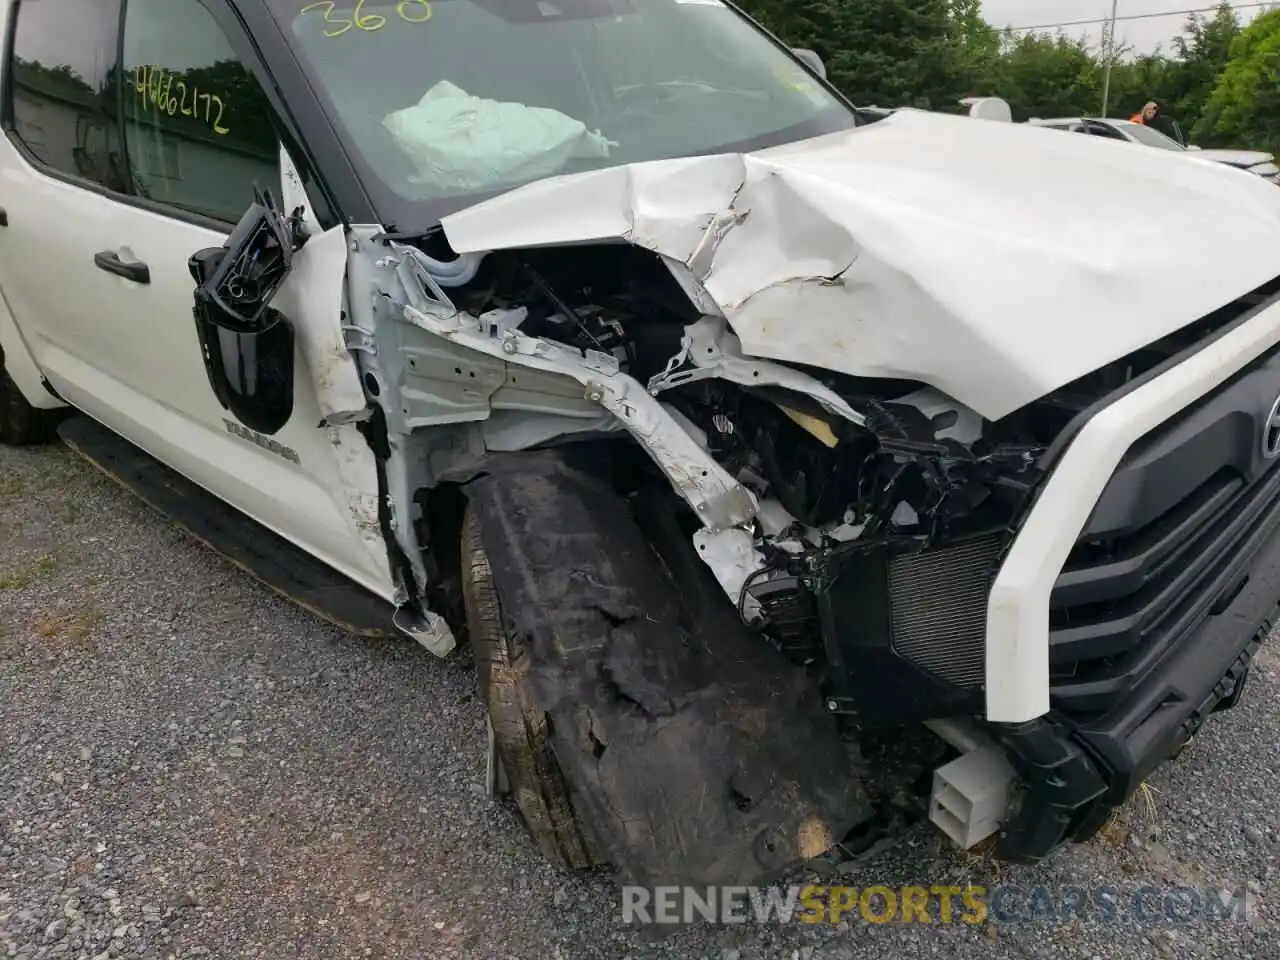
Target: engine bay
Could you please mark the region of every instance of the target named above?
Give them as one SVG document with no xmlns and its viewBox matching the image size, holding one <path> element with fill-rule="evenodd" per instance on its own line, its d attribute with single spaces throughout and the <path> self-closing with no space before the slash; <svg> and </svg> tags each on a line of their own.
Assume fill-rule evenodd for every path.
<svg viewBox="0 0 1280 960">
<path fill-rule="evenodd" d="M 801 663 L 816 659 L 811 591 L 826 558 L 852 548 L 867 549 L 881 543 L 915 551 L 1015 525 L 1039 475 L 1038 459 L 1073 414 L 1071 405 L 1047 401 L 992 424 L 941 392 L 916 382 L 856 378 L 830 371 L 745 358 L 725 319 L 701 313 L 668 260 L 629 243 L 500 251 L 445 274 L 433 265 L 458 262 L 439 240 L 418 247 L 424 261 L 429 304 L 436 298 L 489 334 L 514 328 L 543 355 L 554 344 L 597 369 L 612 369 L 642 387 L 689 439 L 751 497 L 751 522 L 716 530 L 694 501 L 672 500 L 697 549 L 743 617 Z M 565 418 L 563 435 L 544 437 L 547 444 L 598 438 Z"/>
<path fill-rule="evenodd" d="M 356 237 L 351 289 L 375 291 L 369 302 L 351 301 L 346 342 L 361 356 L 362 379 L 385 429 L 383 531 L 409 608 L 420 605 L 426 620 L 452 607 L 447 543 L 455 536 L 439 506 L 498 459 L 552 446 L 576 446 L 596 461 L 627 465 L 629 488 L 654 490 L 740 616 L 799 665 L 831 662 L 820 607 L 851 584 L 846 571 L 870 558 L 875 563 L 922 570 L 953 555 L 993 572 L 1075 422 L 1098 400 L 1167 361 L 1187 338 L 1205 336 L 1219 320 L 1211 316 L 992 421 L 925 382 L 873 377 L 747 355 L 733 327 L 688 265 L 633 242 L 586 242 L 456 254 L 440 230 L 427 236 L 394 236 L 371 229 Z M 918 581 L 913 587 L 913 607 L 958 595 L 956 585 Z M 969 614 L 981 610 L 981 577 L 965 587 Z M 787 315 L 784 325 L 800 331 L 807 317 Z"/>
<path fill-rule="evenodd" d="M 776 385 L 740 385 L 713 375 L 680 378 L 678 373 L 692 368 L 688 329 L 702 318 L 659 256 L 630 245 L 495 252 L 488 256 L 473 281 L 451 295 L 459 308 L 477 316 L 496 309 L 526 308 L 522 333 L 614 357 L 622 370 L 656 394 L 709 454 L 763 503 L 776 502 L 773 518 L 784 517 L 810 542 L 905 534 L 931 541 L 1007 523 L 1033 478 L 1034 461 L 1056 430 L 1052 421 L 986 424 L 975 413 L 921 384 L 860 380 L 814 368 L 798 371 L 847 403 L 863 422 L 835 415 L 816 398 Z"/>
</svg>

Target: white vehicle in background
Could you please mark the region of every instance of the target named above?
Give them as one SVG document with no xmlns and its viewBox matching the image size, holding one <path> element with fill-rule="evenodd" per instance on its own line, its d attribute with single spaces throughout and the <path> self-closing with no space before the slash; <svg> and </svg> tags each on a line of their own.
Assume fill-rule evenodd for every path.
<svg viewBox="0 0 1280 960">
<path fill-rule="evenodd" d="M 1127 120 L 1077 117 L 1048 119 L 1033 118 L 1027 122 L 1031 125 L 1111 139 L 1158 149 L 1188 153 L 1198 158 L 1232 166 L 1280 183 L 1280 168 L 1273 154 L 1261 151 L 1226 149 L 1205 149 L 1186 145 L 1156 129 Z"/>
</svg>

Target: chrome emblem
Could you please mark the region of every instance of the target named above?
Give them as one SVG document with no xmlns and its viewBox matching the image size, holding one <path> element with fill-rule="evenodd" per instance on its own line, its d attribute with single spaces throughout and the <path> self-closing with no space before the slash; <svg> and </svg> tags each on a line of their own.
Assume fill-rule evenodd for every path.
<svg viewBox="0 0 1280 960">
<path fill-rule="evenodd" d="M 1264 422 L 1262 437 L 1262 453 L 1265 459 L 1274 459 L 1280 455 L 1280 397 L 1278 397 L 1272 405 Z"/>
</svg>

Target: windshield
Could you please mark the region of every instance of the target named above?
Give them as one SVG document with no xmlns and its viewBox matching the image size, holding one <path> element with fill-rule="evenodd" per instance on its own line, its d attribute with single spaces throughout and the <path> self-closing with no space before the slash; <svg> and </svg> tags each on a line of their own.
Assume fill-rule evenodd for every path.
<svg viewBox="0 0 1280 960">
<path fill-rule="evenodd" d="M 423 229 L 448 213 L 525 182 L 552 175 L 640 161 L 751 150 L 854 127 L 854 113 L 778 46 L 720 0 L 402 0 L 398 2 L 271 0 L 272 8 L 373 182 L 368 185 L 385 224 L 401 230 Z"/>
<path fill-rule="evenodd" d="M 1124 133 L 1141 143 L 1145 145 L 1169 150 L 1184 151 L 1184 147 L 1172 138 L 1150 127 L 1140 124 L 1126 122 L 1120 125 Z"/>
</svg>

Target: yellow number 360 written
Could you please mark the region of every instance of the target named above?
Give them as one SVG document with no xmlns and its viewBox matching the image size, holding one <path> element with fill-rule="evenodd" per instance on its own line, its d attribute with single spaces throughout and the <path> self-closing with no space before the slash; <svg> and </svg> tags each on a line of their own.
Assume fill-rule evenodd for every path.
<svg viewBox="0 0 1280 960">
<path fill-rule="evenodd" d="M 338 13 L 335 0 L 317 0 L 302 7 L 298 13 L 302 14 L 319 9 L 323 10 L 323 20 L 330 26 L 323 32 L 326 37 L 336 37 L 346 33 L 354 28 L 368 32 L 380 30 L 387 25 L 388 18 L 380 14 L 364 12 L 366 0 L 358 0 L 349 14 Z M 399 0 L 395 6 L 397 18 L 409 23 L 421 23 L 431 19 L 432 9 L 428 0 Z"/>
</svg>

